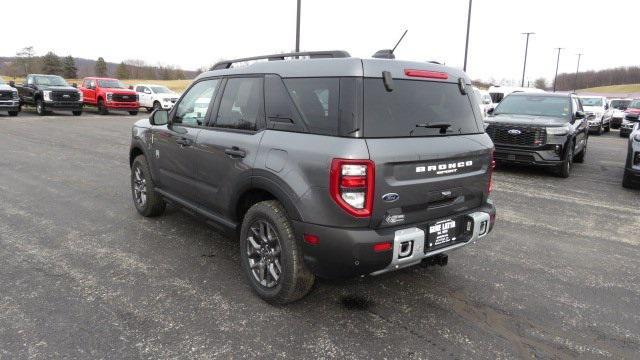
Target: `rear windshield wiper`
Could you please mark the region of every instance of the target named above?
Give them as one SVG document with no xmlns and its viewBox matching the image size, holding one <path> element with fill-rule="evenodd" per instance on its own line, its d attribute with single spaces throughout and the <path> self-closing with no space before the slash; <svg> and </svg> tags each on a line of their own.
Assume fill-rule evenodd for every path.
<svg viewBox="0 0 640 360">
<path fill-rule="evenodd" d="M 448 123 L 419 123 L 415 125 L 416 128 L 420 128 L 439 129 L 439 133 L 444 135 L 445 133 L 446 135 L 447 129 L 452 125 Z M 412 135 L 415 130 L 415 129 L 411 130 L 411 131 L 409 135 L 412 136 Z"/>
</svg>

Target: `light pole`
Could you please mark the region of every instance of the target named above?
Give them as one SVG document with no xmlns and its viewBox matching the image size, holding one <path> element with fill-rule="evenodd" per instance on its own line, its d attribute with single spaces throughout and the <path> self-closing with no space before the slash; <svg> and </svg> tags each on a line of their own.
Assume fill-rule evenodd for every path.
<svg viewBox="0 0 640 360">
<path fill-rule="evenodd" d="M 528 50 L 529 39 L 530 35 L 536 34 L 533 32 L 526 32 L 521 34 L 526 35 L 526 43 L 525 50 L 524 61 L 522 77 L 521 87 L 524 87 L 525 76 L 527 60 Z"/>
<path fill-rule="evenodd" d="M 468 17 L 467 25 L 466 38 L 465 48 L 464 63 L 463 69 L 466 73 L 467 67 L 468 48 L 469 42 L 470 24 L 471 16 L 472 4 L 472 0 L 469 0 Z"/>
<path fill-rule="evenodd" d="M 560 53 L 563 48 L 556 48 L 556 49 L 558 52 L 557 59 L 557 63 L 556 68 L 555 75 L 554 79 L 553 92 L 556 92 L 556 87 L 557 77 L 559 65 Z"/>
<path fill-rule="evenodd" d="M 573 89 L 574 93 L 577 89 L 578 78 L 579 70 L 580 63 L 581 57 L 583 54 L 584 53 L 578 53 L 577 55 L 578 57 L 576 75 L 575 73 L 574 90 Z"/>
<path fill-rule="evenodd" d="M 297 10 L 296 29 L 296 39 L 295 52 L 299 52 L 300 50 L 300 24 L 301 4 L 301 0 L 297 0 Z"/>
</svg>

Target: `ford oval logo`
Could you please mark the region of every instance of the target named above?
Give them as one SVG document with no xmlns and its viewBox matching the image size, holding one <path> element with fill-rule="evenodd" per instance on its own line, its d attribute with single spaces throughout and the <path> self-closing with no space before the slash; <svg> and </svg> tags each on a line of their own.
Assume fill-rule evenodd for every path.
<svg viewBox="0 0 640 360">
<path fill-rule="evenodd" d="M 399 195 L 396 193 L 388 193 L 382 196 L 383 201 L 388 202 L 393 202 L 398 200 L 399 199 Z"/>
<path fill-rule="evenodd" d="M 522 131 L 516 129 L 512 129 L 508 131 L 508 134 L 513 135 L 518 135 L 522 134 Z"/>
</svg>

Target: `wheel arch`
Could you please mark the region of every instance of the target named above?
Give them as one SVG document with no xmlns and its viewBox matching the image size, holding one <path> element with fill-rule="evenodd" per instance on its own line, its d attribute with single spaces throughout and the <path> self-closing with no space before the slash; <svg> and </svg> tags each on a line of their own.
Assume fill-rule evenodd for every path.
<svg viewBox="0 0 640 360">
<path fill-rule="evenodd" d="M 250 207 L 256 203 L 267 200 L 277 200 L 282 204 L 290 220 L 301 220 L 300 212 L 295 204 L 294 197 L 287 193 L 287 190 L 273 180 L 260 176 L 257 177 L 253 177 L 250 183 L 238 190 L 237 195 L 232 203 L 233 205 L 232 213 L 235 219 L 240 223 Z"/>
</svg>

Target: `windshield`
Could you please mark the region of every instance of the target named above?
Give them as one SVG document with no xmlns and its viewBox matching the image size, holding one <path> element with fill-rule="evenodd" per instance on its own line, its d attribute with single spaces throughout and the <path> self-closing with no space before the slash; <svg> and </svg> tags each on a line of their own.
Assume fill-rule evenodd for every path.
<svg viewBox="0 0 640 360">
<path fill-rule="evenodd" d="M 456 83 L 435 82 L 420 80 L 404 80 L 394 79 L 394 89 L 390 92 L 386 90 L 382 79 L 376 78 L 364 79 L 364 137 L 381 137 L 436 136 L 473 134 L 481 132 L 474 116 L 473 107 L 478 105 L 471 100 L 475 97 L 470 90 L 467 95 L 463 95 Z"/>
<path fill-rule="evenodd" d="M 47 76 L 34 76 L 34 80 L 36 85 L 57 86 L 69 86 L 66 82 L 62 77 L 53 75 L 49 75 Z"/>
<path fill-rule="evenodd" d="M 622 110 L 626 110 L 629 105 L 632 102 L 629 100 L 612 100 L 611 103 L 611 107 L 615 109 Z"/>
<path fill-rule="evenodd" d="M 596 106 L 601 107 L 603 104 L 603 99 L 601 98 L 586 98 L 582 97 L 580 98 L 583 104 L 583 106 Z"/>
<path fill-rule="evenodd" d="M 571 119 L 571 107 L 569 97 L 539 96 L 541 95 L 513 95 L 505 97 L 494 111 L 494 115 L 506 114 L 521 115 L 544 116 L 554 117 L 567 119 Z"/>
<path fill-rule="evenodd" d="M 157 94 L 173 93 L 174 92 L 164 86 L 151 86 L 152 91 Z"/>
<path fill-rule="evenodd" d="M 125 89 L 126 87 L 125 85 L 118 80 L 114 79 L 111 79 L 107 80 L 98 80 L 99 87 L 104 88 L 114 88 Z"/>
<path fill-rule="evenodd" d="M 636 109 L 640 108 L 640 100 L 634 100 L 630 103 L 629 108 L 633 108 Z"/>
</svg>

